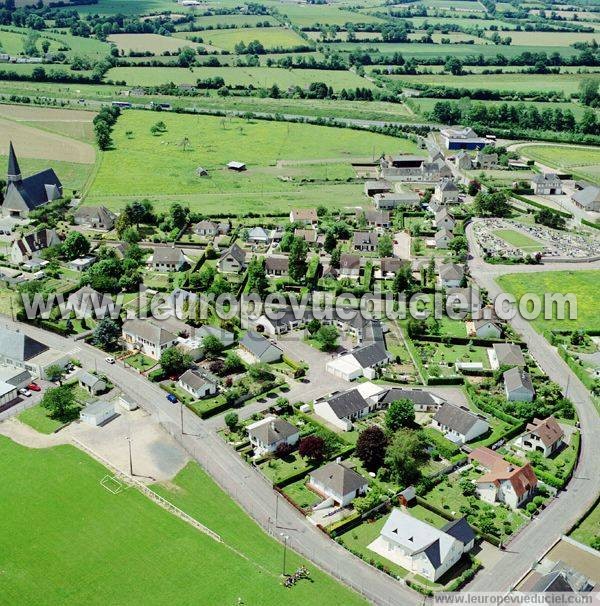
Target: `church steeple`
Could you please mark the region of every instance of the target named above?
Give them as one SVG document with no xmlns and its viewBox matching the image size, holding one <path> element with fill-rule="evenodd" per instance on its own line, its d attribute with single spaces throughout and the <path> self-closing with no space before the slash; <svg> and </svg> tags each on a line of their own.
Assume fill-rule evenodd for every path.
<svg viewBox="0 0 600 606">
<path fill-rule="evenodd" d="M 17 159 L 12 142 L 9 142 L 9 154 L 8 161 L 7 182 L 19 182 L 22 180 L 20 168 Z"/>
</svg>

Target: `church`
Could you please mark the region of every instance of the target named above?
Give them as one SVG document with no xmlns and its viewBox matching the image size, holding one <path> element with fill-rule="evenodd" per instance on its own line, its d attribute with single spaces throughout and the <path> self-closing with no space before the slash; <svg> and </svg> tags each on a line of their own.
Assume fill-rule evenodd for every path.
<svg viewBox="0 0 600 606">
<path fill-rule="evenodd" d="M 1 207 L 2 215 L 19 218 L 24 218 L 28 216 L 29 212 L 53 200 L 61 198 L 63 194 L 62 184 L 53 169 L 47 169 L 26 178 L 22 177 L 12 142 L 9 143 L 9 150 L 7 180 L 7 186 L 4 201 Z"/>
</svg>

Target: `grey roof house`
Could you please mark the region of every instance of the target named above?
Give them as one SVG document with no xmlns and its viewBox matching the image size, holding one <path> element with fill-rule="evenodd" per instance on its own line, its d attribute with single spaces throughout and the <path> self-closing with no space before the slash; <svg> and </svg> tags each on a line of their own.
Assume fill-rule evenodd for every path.
<svg viewBox="0 0 600 606">
<path fill-rule="evenodd" d="M 320 508 L 327 505 L 334 506 L 346 506 L 351 503 L 353 499 L 366 493 L 368 485 L 368 480 L 360 474 L 338 462 L 330 462 L 324 466 L 313 471 L 309 475 L 308 487 L 327 499 L 324 503 L 320 504 Z"/>
<path fill-rule="evenodd" d="M 239 343 L 240 347 L 250 355 L 255 361 L 263 363 L 269 363 L 281 360 L 283 353 L 281 349 L 273 344 L 263 336 L 252 330 L 248 330 Z"/>
<path fill-rule="evenodd" d="M 475 439 L 489 430 L 489 425 L 485 418 L 472 412 L 465 407 L 459 406 L 446 402 L 439 408 L 432 421 L 432 426 L 444 434 L 447 438 L 456 443 L 460 444 L 464 444 Z"/>
</svg>

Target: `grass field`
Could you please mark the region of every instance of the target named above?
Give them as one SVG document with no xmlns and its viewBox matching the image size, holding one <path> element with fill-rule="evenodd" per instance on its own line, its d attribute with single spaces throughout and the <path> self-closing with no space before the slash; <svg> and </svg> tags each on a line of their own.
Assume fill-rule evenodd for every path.
<svg viewBox="0 0 600 606">
<path fill-rule="evenodd" d="M 301 27 L 319 24 L 332 25 L 343 25 L 347 23 L 381 23 L 382 20 L 371 15 L 364 14 L 360 14 L 341 9 L 330 4 L 324 5 L 297 4 L 291 2 L 283 4 L 275 0 L 264 0 L 263 4 L 277 9 L 281 15 L 286 15 L 293 24 Z"/>
<path fill-rule="evenodd" d="M 106 76 L 108 80 L 125 82 L 129 85 L 140 86 L 151 86 L 165 84 L 171 82 L 177 84 L 194 83 L 199 79 L 205 79 L 219 76 L 223 78 L 226 84 L 232 86 L 241 85 L 259 87 L 270 87 L 275 84 L 284 89 L 294 85 L 304 87 L 313 82 L 325 82 L 336 90 L 359 87 L 373 88 L 373 83 L 349 71 L 334 71 L 306 69 L 291 70 L 278 68 L 256 67 L 228 67 L 212 68 L 208 67 L 182 68 L 156 67 L 117 67 L 109 70 Z"/>
<path fill-rule="evenodd" d="M 194 19 L 194 25 L 205 27 L 214 27 L 219 24 L 229 25 L 233 25 L 237 27 L 256 26 L 257 23 L 263 23 L 267 22 L 274 26 L 278 23 L 271 17 L 266 15 L 257 15 L 231 14 L 229 15 L 217 15 L 199 16 Z M 188 24 L 185 24 L 185 28 L 188 29 Z"/>
<path fill-rule="evenodd" d="M 540 272 L 526 274 L 508 274 L 497 279 L 498 283 L 504 290 L 516 296 L 517 300 L 526 293 L 534 293 L 543 298 L 544 293 L 560 293 L 564 294 L 573 293 L 577 298 L 577 319 L 556 320 L 556 312 L 547 319 L 542 316 L 532 321 L 535 328 L 540 332 L 552 329 L 562 330 L 589 329 L 600 329 L 600 319 L 598 315 L 598 301 L 600 297 L 600 271 L 595 270 L 581 271 Z"/>
<path fill-rule="evenodd" d="M 224 50 L 233 51 L 236 44 L 240 42 L 247 44 L 252 41 L 257 40 L 261 42 L 266 49 L 270 49 L 278 47 L 283 48 L 290 48 L 301 45 L 306 45 L 306 41 L 292 30 L 281 27 L 271 27 L 267 28 L 247 28 L 214 30 L 198 32 L 204 42 L 210 45 Z"/>
<path fill-rule="evenodd" d="M 502 229 L 500 230 L 495 230 L 493 233 L 500 238 L 504 240 L 509 244 L 529 253 L 541 250 L 544 246 L 539 242 L 518 231 L 509 229 Z"/>
<path fill-rule="evenodd" d="M 361 185 L 342 181 L 328 181 L 320 159 L 333 160 L 331 170 L 334 176 L 338 170 L 334 165 L 347 164 L 353 158 L 368 158 L 383 152 L 416 151 L 416 145 L 409 141 L 366 132 L 302 124 L 169 114 L 160 115 L 167 127 L 167 132 L 159 137 L 152 136 L 149 129 L 159 118 L 151 112 L 127 111 L 120 117 L 114 132 L 115 149 L 102 154 L 98 172 L 89 192 L 89 201 L 118 208 L 126 198 L 150 196 L 161 205 L 178 199 L 204 210 L 239 212 L 274 210 L 323 203 L 338 207 L 364 203 Z M 244 161 L 249 169 L 243 173 L 233 173 L 224 166 L 233 159 Z M 276 165 L 278 160 L 296 161 L 309 160 L 308 164 L 289 167 Z M 303 182 L 297 177 L 309 178 L 312 173 L 324 178 L 314 183 Z M 195 177 L 197 166 L 206 167 L 209 177 Z M 189 138 L 189 149 L 184 151 L 180 145 L 184 137 Z M 278 177 L 292 175 L 295 181 L 282 180 Z M 132 130 L 131 139 L 124 134 Z"/>
<path fill-rule="evenodd" d="M 165 51 L 175 51 L 185 46 L 196 47 L 198 45 L 188 41 L 185 42 L 178 38 L 147 33 L 149 34 L 113 34 L 108 37 L 108 41 L 114 43 L 120 50 L 124 50 L 126 53 L 131 50 L 139 52 L 148 51 L 159 54 Z"/>
<path fill-rule="evenodd" d="M 600 505 L 596 505 L 579 526 L 569 535 L 574 539 L 590 546 L 594 539 L 598 540 L 600 536 Z"/>
<path fill-rule="evenodd" d="M 561 146 L 541 145 L 526 145 L 520 151 L 522 154 L 549 166 L 573 173 L 574 175 L 600 184 L 600 148 L 582 148 Z"/>
<path fill-rule="evenodd" d="M 281 547 L 269 538 L 195 465 L 189 465 L 164 492 L 178 505 L 219 533 L 227 544 L 235 547 L 246 555 L 246 559 L 157 506 L 135 489 L 126 489 L 114 495 L 99 484 L 108 471 L 84 454 L 69 445 L 43 450 L 27 449 L 0 436 L 0 458 L 4 481 L 3 496 L 6 500 L 0 525 L 0 551 L 2 555 L 2 601 L 8 603 L 55 604 L 179 603 L 236 604 L 240 598 L 244 604 L 284 603 L 291 604 L 321 604 L 325 600 L 341 599 L 346 604 L 363 604 L 362 600 L 311 566 L 312 582 L 300 583 L 291 592 L 280 584 Z M 302 561 L 289 551 L 289 568 L 298 566 Z"/>
<path fill-rule="evenodd" d="M 62 422 L 52 419 L 48 415 L 48 411 L 39 404 L 25 410 L 18 415 L 18 419 L 22 422 L 28 425 L 40 433 L 51 434 L 63 425 Z"/>
<path fill-rule="evenodd" d="M 176 5 L 170 0 L 99 0 L 97 4 L 83 5 L 77 7 L 77 12 L 81 15 L 91 14 L 110 15 L 121 13 L 127 15 L 141 15 L 148 14 L 152 12 L 172 11 Z M 188 12 L 182 6 L 180 12 L 184 13 Z"/>
<path fill-rule="evenodd" d="M 543 32 L 513 31 L 505 35 L 511 36 L 512 40 L 511 45 L 518 46 L 569 46 L 574 43 L 579 42 L 590 42 L 598 37 L 598 33 L 574 32 Z"/>
</svg>

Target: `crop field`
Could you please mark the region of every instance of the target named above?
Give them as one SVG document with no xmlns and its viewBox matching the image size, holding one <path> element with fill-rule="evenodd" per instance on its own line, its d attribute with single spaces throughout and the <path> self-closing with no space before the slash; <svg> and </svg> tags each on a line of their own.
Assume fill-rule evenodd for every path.
<svg viewBox="0 0 600 606">
<path fill-rule="evenodd" d="M 313 82 L 325 82 L 336 90 L 359 87 L 370 88 L 374 86 L 371 82 L 349 71 L 301 69 L 293 70 L 263 67 L 230 67 L 214 68 L 206 67 L 182 68 L 154 67 L 119 67 L 110 69 L 106 77 L 113 81 L 125 81 L 128 85 L 147 86 L 154 86 L 172 82 L 176 84 L 194 83 L 199 79 L 205 79 L 219 76 L 223 77 L 227 85 L 252 85 L 256 87 L 270 87 L 275 83 L 281 88 L 287 88 L 294 85 L 306 86 Z"/>
<path fill-rule="evenodd" d="M 518 299 L 526 293 L 535 293 L 543 299 L 545 293 L 551 293 L 574 294 L 577 298 L 577 318 L 572 320 L 567 318 L 562 320 L 556 318 L 555 311 L 546 319 L 542 316 L 532 321 L 535 328 L 541 332 L 552 329 L 565 330 L 588 329 L 600 329 L 597 303 L 600 298 L 600 271 L 594 270 L 579 271 L 539 272 L 527 274 L 508 274 L 497 279 L 498 283 L 505 291 L 513 294 Z"/>
<path fill-rule="evenodd" d="M 247 44 L 255 40 L 259 40 L 266 49 L 277 48 L 291 48 L 301 45 L 306 45 L 306 41 L 293 31 L 282 27 L 270 27 L 268 28 L 249 28 L 213 30 L 198 32 L 204 42 L 214 47 L 230 51 L 234 51 L 235 45 L 241 42 Z"/>
<path fill-rule="evenodd" d="M 0 551 L 2 555 L 2 598 L 5 603 L 54 604 L 133 604 L 198 603 L 198 595 L 210 604 L 236 604 L 284 603 L 296 605 L 321 604 L 324 599 L 340 599 L 353 606 L 364 603 L 359 597 L 311 566 L 311 582 L 300 583 L 291 591 L 283 587 L 278 576 L 282 548 L 266 535 L 196 466 L 188 466 L 176 479 L 168 495 L 207 525 L 222 533 L 226 543 L 219 543 L 158 506 L 135 489 L 124 489 L 114 495 L 99 483 L 110 472 L 73 446 L 60 446 L 50 449 L 28 449 L 0 436 L 0 456 L 5 504 L 0 522 Z M 305 563 L 290 550 L 289 567 Z M 249 556 L 243 557 L 227 546 L 232 545 Z"/>
<path fill-rule="evenodd" d="M 557 168 L 572 173 L 577 176 L 600 184 L 600 148 L 583 148 L 561 146 L 543 145 L 527 145 L 522 148 L 521 152 L 526 156 L 549 166 Z"/>
<path fill-rule="evenodd" d="M 166 114 L 160 116 L 168 130 L 160 137 L 152 136 L 149 128 L 160 118 L 149 112 L 127 111 L 120 117 L 114 132 L 115 149 L 102 153 L 99 169 L 89 193 L 88 201 L 118 208 L 129 198 L 149 196 L 162 206 L 178 198 L 198 209 L 235 212 L 260 211 L 287 209 L 295 205 L 307 206 L 322 202 L 339 207 L 360 205 L 365 201 L 360 184 L 348 183 L 345 171 L 342 180 L 336 182 L 336 165 L 348 164 L 352 158 L 371 158 L 385 152 L 416 152 L 416 145 L 410 141 L 356 130 L 277 122 Z M 224 167 L 231 159 L 246 162 L 248 170 L 242 173 L 231 172 Z M 278 164 L 278 160 L 294 161 L 309 160 L 308 164 L 291 168 Z M 208 170 L 209 177 L 196 177 L 195 170 L 200 165 Z M 321 163 L 328 159 L 329 173 L 325 174 Z M 180 145 L 187 136 L 189 143 L 186 150 Z M 306 182 L 313 175 L 318 176 L 315 183 Z M 124 134 L 128 131 L 133 132 L 130 139 Z"/>
<path fill-rule="evenodd" d="M 158 54 L 167 51 L 175 51 L 184 46 L 194 47 L 198 45 L 188 41 L 187 43 L 177 38 L 148 33 L 146 34 L 113 34 L 108 37 L 108 41 L 114 43 L 119 49 L 126 52 L 133 51 L 140 52 L 149 51 Z"/>
</svg>

